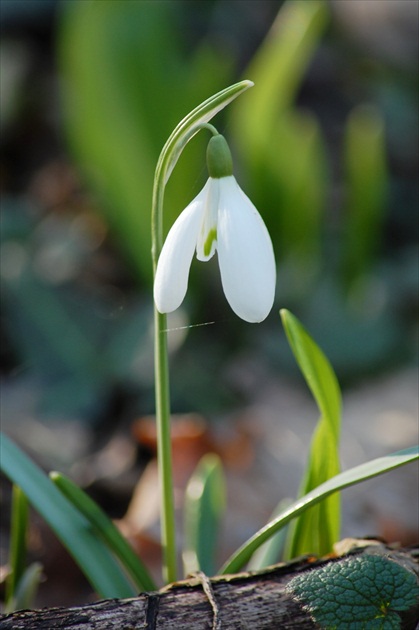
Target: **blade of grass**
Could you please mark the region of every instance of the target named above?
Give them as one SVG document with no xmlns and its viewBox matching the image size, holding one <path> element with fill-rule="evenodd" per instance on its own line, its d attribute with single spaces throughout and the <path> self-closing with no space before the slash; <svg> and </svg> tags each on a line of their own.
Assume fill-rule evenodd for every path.
<svg viewBox="0 0 419 630">
<path fill-rule="evenodd" d="M 9 562 L 10 570 L 6 580 L 6 607 L 9 607 L 10 603 L 15 599 L 17 586 L 25 570 L 26 556 L 26 539 L 28 519 L 28 503 L 25 495 L 20 487 L 14 484 L 12 491 L 11 533 Z"/>
<path fill-rule="evenodd" d="M 325 356 L 308 334 L 297 318 L 285 309 L 281 309 L 281 319 L 290 345 L 299 366 L 320 410 L 321 415 L 330 419 L 330 424 L 336 438 L 339 438 L 341 405 L 341 398 L 340 389 L 334 372 Z"/>
<path fill-rule="evenodd" d="M 225 484 L 221 460 L 216 454 L 207 454 L 200 461 L 187 486 L 185 497 L 184 518 L 184 543 L 183 560 L 185 575 L 198 571 L 202 571 L 207 575 L 213 575 L 215 571 L 215 553 L 220 521 L 225 508 Z"/>
<path fill-rule="evenodd" d="M 320 0 L 308 2 L 301 0 L 286 1 L 281 8 L 274 23 L 262 45 L 244 72 L 259 86 L 244 102 L 237 102 L 232 113 L 232 123 L 236 137 L 247 159 L 252 161 L 259 158 L 265 144 L 269 144 L 272 130 L 281 112 L 291 106 L 299 86 L 328 20 L 328 11 L 326 3 Z"/>
<path fill-rule="evenodd" d="M 308 277 L 307 268 L 313 275 L 318 269 L 321 249 L 320 236 L 321 220 L 324 213 L 327 188 L 327 174 L 326 155 L 320 127 L 312 116 L 294 109 L 294 100 L 329 19 L 328 3 L 318 0 L 294 0 L 283 3 L 267 36 L 244 72 L 258 87 L 246 97 L 233 104 L 229 113 L 229 125 L 245 171 L 250 195 L 256 206 L 264 208 L 264 219 L 274 241 L 281 245 L 281 252 L 289 259 L 296 281 L 291 283 L 294 291 L 306 291 L 301 280 Z"/>
<path fill-rule="evenodd" d="M 131 575 L 139 589 L 147 591 L 156 590 L 156 586 L 148 571 L 127 541 L 121 534 L 114 524 L 97 504 L 80 488 L 67 477 L 61 473 L 53 471 L 49 475 L 54 484 L 79 512 L 84 515 L 91 524 L 95 531 L 115 554 L 125 568 Z"/>
<path fill-rule="evenodd" d="M 338 451 L 341 419 L 341 393 L 335 373 L 326 357 L 301 324 L 289 311 L 282 309 L 281 314 L 282 322 L 290 345 L 302 373 L 315 399 L 321 415 L 312 440 L 308 463 L 299 495 L 304 495 L 339 473 L 339 455 Z M 333 543 L 338 540 L 340 527 L 340 497 L 336 494 L 302 515 L 290 529 L 284 557 L 288 559 L 307 553 L 323 555 L 332 549 Z"/>
<path fill-rule="evenodd" d="M 312 114 L 291 109 L 281 114 L 271 132 L 271 141 L 265 146 L 263 167 L 265 180 L 255 191 L 264 207 L 264 219 L 268 220 L 270 233 L 293 270 L 293 293 L 306 294 L 314 275 L 318 271 L 322 246 L 321 242 L 329 176 L 324 142 L 319 124 Z M 264 184 L 269 184 L 268 192 L 263 188 Z M 272 203 L 273 198 L 278 201 Z M 279 145 L 282 150 L 278 152 Z"/>
<path fill-rule="evenodd" d="M 42 566 L 39 562 L 35 562 L 26 568 L 18 581 L 14 595 L 10 601 L 8 601 L 5 607 L 5 613 L 10 613 L 17 610 L 21 610 L 33 607 L 36 594 L 40 583 L 42 579 Z"/>
<path fill-rule="evenodd" d="M 60 492 L 38 466 L 28 458 L 16 444 L 2 433 L 0 445 L 1 451 L 0 465 L 3 472 L 12 482 L 21 487 L 28 500 L 45 520 L 76 561 L 94 588 L 101 597 L 114 597 L 123 598 L 135 596 L 136 591 L 115 559 L 104 544 L 95 536 L 89 523 Z"/>
<path fill-rule="evenodd" d="M 384 122 L 379 112 L 371 106 L 364 105 L 354 109 L 348 120 L 345 136 L 345 174 L 347 194 L 342 266 L 343 278 L 347 287 L 368 271 L 380 244 L 382 233 L 382 225 L 385 213 L 385 202 L 387 183 Z"/>
<path fill-rule="evenodd" d="M 287 528 L 285 528 L 280 530 L 270 537 L 264 544 L 260 546 L 252 556 L 247 567 L 249 571 L 260 570 L 276 563 L 280 557 L 282 549 L 284 545 Z M 274 520 L 280 514 L 293 502 L 289 499 L 282 499 L 273 512 L 270 520 Z"/>
<path fill-rule="evenodd" d="M 240 547 L 227 561 L 220 570 L 220 574 L 237 573 L 247 563 L 254 552 L 275 533 L 309 508 L 336 492 L 409 463 L 419 458 L 419 445 L 401 450 L 373 460 L 350 469 L 330 479 L 303 497 L 299 499 L 275 519 L 262 528 Z"/>
<path fill-rule="evenodd" d="M 235 103 L 233 117 L 235 130 L 241 130 L 236 136 L 254 149 L 260 148 L 260 143 L 265 142 L 276 122 L 279 113 L 291 105 L 320 38 L 325 28 L 328 17 L 327 4 L 321 0 L 306 2 L 302 0 L 294 0 L 290 2 L 285 2 L 278 13 L 277 17 L 264 42 L 246 69 L 246 74 L 259 88 L 249 96 L 245 103 Z"/>
</svg>

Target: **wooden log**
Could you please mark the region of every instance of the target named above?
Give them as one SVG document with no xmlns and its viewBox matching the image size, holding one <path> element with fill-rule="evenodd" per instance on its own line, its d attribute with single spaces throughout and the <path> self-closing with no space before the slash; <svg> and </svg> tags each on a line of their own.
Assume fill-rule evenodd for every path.
<svg viewBox="0 0 419 630">
<path fill-rule="evenodd" d="M 64 628 L 76 630 L 237 630 L 314 629 L 318 627 L 300 605 L 285 589 L 290 580 L 305 571 L 320 567 L 332 562 L 341 562 L 349 555 L 318 560 L 307 557 L 287 563 L 282 563 L 262 571 L 210 578 L 199 574 L 181 582 L 177 582 L 153 593 L 143 593 L 132 599 L 108 599 L 82 606 L 67 608 L 48 608 L 40 610 L 26 610 L 0 616 L 0 630 L 52 630 Z M 395 550 L 380 544 L 373 543 L 374 554 L 379 546 L 385 555 L 404 567 L 409 566 L 419 577 L 418 550 L 404 549 Z M 419 601 L 417 607 L 402 618 L 404 630 L 414 630 L 419 620 Z M 371 553 L 372 545 L 354 547 L 348 554 Z"/>
</svg>

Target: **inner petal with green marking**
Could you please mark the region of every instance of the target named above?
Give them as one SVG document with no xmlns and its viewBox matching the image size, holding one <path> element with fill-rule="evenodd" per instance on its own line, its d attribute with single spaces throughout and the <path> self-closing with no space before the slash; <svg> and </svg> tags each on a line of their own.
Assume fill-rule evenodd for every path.
<svg viewBox="0 0 419 630">
<path fill-rule="evenodd" d="M 196 250 L 198 259 L 202 261 L 207 261 L 214 255 L 217 243 L 217 225 L 218 219 L 219 193 L 219 180 L 210 178 L 207 194 L 204 206 L 204 211 L 200 231 L 198 237 Z"/>
<path fill-rule="evenodd" d="M 209 256 L 213 245 L 216 241 L 217 237 L 217 229 L 215 228 L 210 229 L 210 230 L 204 243 L 203 249 L 204 253 L 205 256 Z"/>
</svg>

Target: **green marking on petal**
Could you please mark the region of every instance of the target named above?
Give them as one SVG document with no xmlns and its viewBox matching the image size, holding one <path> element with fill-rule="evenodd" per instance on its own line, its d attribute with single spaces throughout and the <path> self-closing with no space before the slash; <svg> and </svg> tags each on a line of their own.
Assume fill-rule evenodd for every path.
<svg viewBox="0 0 419 630">
<path fill-rule="evenodd" d="M 217 237 L 217 230 L 216 228 L 212 228 L 209 232 L 204 244 L 203 251 L 204 249 L 204 255 L 207 256 L 210 254 L 213 242 L 216 241 Z"/>
</svg>

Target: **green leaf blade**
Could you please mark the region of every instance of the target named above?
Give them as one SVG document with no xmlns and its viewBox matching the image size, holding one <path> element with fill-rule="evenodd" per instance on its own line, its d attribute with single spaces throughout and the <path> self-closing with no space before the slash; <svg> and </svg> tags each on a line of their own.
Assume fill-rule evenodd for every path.
<svg viewBox="0 0 419 630">
<path fill-rule="evenodd" d="M 327 170 L 324 147 L 318 123 L 310 116 L 295 110 L 294 101 L 310 62 L 328 21 L 329 10 L 326 2 L 314 0 L 307 1 L 294 0 L 283 3 L 269 32 L 245 71 L 244 75 L 253 81 L 257 87 L 245 99 L 241 99 L 232 106 L 229 117 L 234 142 L 237 147 L 244 166 L 250 195 L 256 206 L 264 209 L 264 219 L 274 241 L 281 245 L 281 250 L 291 261 L 296 273 L 296 286 L 301 292 L 301 277 L 307 277 L 307 269 L 317 270 L 319 262 L 321 219 L 324 213 L 327 182 Z M 304 274 L 297 271 L 304 267 Z"/>
<path fill-rule="evenodd" d="M 380 113 L 373 106 L 360 105 L 352 111 L 348 120 L 345 136 L 345 175 L 347 194 L 345 213 L 346 221 L 342 246 L 342 273 L 347 288 L 351 288 L 354 282 L 360 279 L 362 275 L 368 272 L 380 246 L 386 209 L 386 195 L 388 187 L 388 178 L 386 160 L 384 121 Z"/>
<path fill-rule="evenodd" d="M 202 571 L 207 575 L 215 575 L 215 558 L 216 546 L 220 523 L 225 507 L 225 483 L 221 459 L 216 455 L 211 453 L 206 455 L 201 459 L 188 484 L 185 496 L 184 521 L 184 544 L 183 559 L 185 574 L 189 574 L 198 571 Z"/>
<path fill-rule="evenodd" d="M 330 427 L 334 433 L 337 440 L 339 436 L 341 407 L 341 397 L 340 390 L 336 376 L 328 360 L 308 334 L 297 318 L 286 309 L 282 309 L 280 313 L 285 332 L 298 364 L 315 399 L 321 415 L 330 420 Z"/>
<path fill-rule="evenodd" d="M 315 0 L 308 2 L 298 0 L 284 3 L 266 39 L 246 70 L 246 74 L 258 85 L 258 89 L 247 101 L 236 106 L 234 113 L 234 124 L 237 138 L 242 140 L 242 144 L 246 143 L 246 151 L 242 151 L 251 159 L 261 156 L 279 114 L 291 105 L 316 46 L 328 19 L 327 3 Z M 242 133 L 243 129 L 247 130 L 246 134 Z"/>
<path fill-rule="evenodd" d="M 260 546 L 252 556 L 248 565 L 248 570 L 251 571 L 261 570 L 278 562 L 282 550 L 285 543 L 287 528 L 283 528 L 270 537 L 264 544 Z M 292 502 L 288 499 L 282 499 L 276 507 L 272 515 L 270 520 L 272 520 L 286 509 Z"/>
<path fill-rule="evenodd" d="M 149 591 L 156 590 L 156 586 L 148 571 L 136 554 L 135 552 L 113 523 L 103 511 L 86 493 L 63 474 L 56 472 L 51 472 L 50 477 L 54 484 L 62 493 L 75 507 L 78 511 L 86 517 L 98 534 L 115 554 L 122 564 L 131 575 L 139 589 Z"/>
<path fill-rule="evenodd" d="M 1 454 L 0 462 L 2 471 L 12 482 L 21 487 L 29 501 L 44 519 L 74 558 L 98 594 L 103 597 L 116 597 L 123 598 L 135 596 L 136 592 L 120 567 L 108 550 L 94 534 L 88 522 L 62 495 L 42 470 L 27 457 L 6 435 L 2 433 L 0 442 Z"/>
<path fill-rule="evenodd" d="M 341 421 L 341 393 L 336 376 L 328 360 L 295 316 L 283 308 L 280 314 L 287 338 L 296 360 L 319 409 L 321 416 L 313 436 L 307 467 L 300 492 L 300 496 L 306 494 L 324 482 L 338 474 L 340 469 L 339 456 L 339 444 Z M 335 494 L 302 515 L 290 529 L 285 552 L 286 559 L 309 553 L 323 555 L 331 550 L 334 542 L 339 539 L 340 525 L 340 498 Z"/>
<path fill-rule="evenodd" d="M 256 550 L 275 533 L 309 508 L 323 500 L 330 495 L 351 486 L 417 460 L 419 456 L 419 446 L 414 446 L 376 459 L 348 470 L 330 479 L 303 497 L 294 502 L 289 508 L 258 531 L 231 556 L 220 570 L 222 574 L 238 572 L 245 564 Z"/>
<path fill-rule="evenodd" d="M 12 598 L 8 600 L 5 609 L 5 613 L 10 613 L 18 610 L 27 609 L 33 607 L 36 594 L 43 577 L 42 566 L 39 562 L 34 562 L 24 570 L 17 584 L 17 586 Z"/>
<path fill-rule="evenodd" d="M 11 537 L 10 544 L 10 555 L 9 560 L 10 572 L 6 580 L 6 602 L 8 607 L 15 597 L 18 584 L 24 574 L 26 558 L 26 539 L 28 520 L 28 503 L 25 495 L 20 487 L 14 483 L 12 493 Z"/>
</svg>

